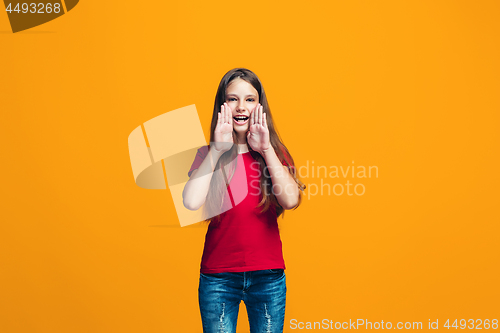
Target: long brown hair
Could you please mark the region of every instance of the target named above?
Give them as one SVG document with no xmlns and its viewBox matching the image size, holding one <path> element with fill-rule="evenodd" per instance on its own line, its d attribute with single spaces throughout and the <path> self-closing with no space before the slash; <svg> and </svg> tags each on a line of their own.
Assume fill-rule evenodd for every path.
<svg viewBox="0 0 500 333">
<path fill-rule="evenodd" d="M 249 70 L 244 68 L 235 68 L 226 73 L 221 80 L 216 94 L 211 125 L 210 132 L 210 145 L 214 142 L 214 132 L 217 125 L 218 115 L 221 109 L 221 105 L 226 102 L 226 89 L 233 80 L 237 79 L 241 79 L 252 85 L 258 91 L 259 102 L 262 106 L 266 116 L 270 138 L 270 143 L 274 149 L 280 161 L 288 166 L 289 171 L 300 189 L 299 194 L 299 200 L 298 204 L 295 208 L 299 206 L 302 200 L 302 192 L 306 186 L 298 179 L 296 170 L 293 159 L 291 155 L 278 134 L 264 89 L 259 79 L 256 74 Z M 227 186 L 235 171 L 238 152 L 237 138 L 234 130 L 233 132 L 233 140 L 234 144 L 231 149 L 224 153 L 219 159 L 216 166 L 214 174 L 217 177 L 212 177 L 210 188 L 205 204 L 206 213 L 211 217 L 206 220 L 218 222 L 221 216 L 216 212 L 221 212 L 222 202 Z M 260 193 L 262 193 L 262 199 L 257 207 L 262 207 L 261 212 L 265 212 L 273 206 L 278 217 L 284 213 L 284 209 L 282 208 L 272 190 L 272 185 L 269 173 L 264 159 L 258 152 L 254 151 L 247 143 L 248 149 L 252 155 L 259 164 L 260 170 Z"/>
</svg>

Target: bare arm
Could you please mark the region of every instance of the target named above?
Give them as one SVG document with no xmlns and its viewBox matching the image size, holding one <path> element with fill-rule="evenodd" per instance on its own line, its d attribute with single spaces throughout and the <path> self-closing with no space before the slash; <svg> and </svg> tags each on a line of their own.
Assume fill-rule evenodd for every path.
<svg viewBox="0 0 500 333">
<path fill-rule="evenodd" d="M 283 166 L 270 143 L 269 134 L 266 115 L 263 111 L 262 105 L 258 104 L 252 113 L 250 119 L 250 129 L 247 135 L 248 144 L 262 155 L 266 162 L 273 186 L 273 192 L 281 206 L 285 209 L 291 209 L 297 206 L 299 202 L 299 189 L 297 184 L 288 170 L 287 167 Z"/>
<path fill-rule="evenodd" d="M 221 107 L 221 110 L 218 114 L 218 122 L 214 132 L 214 143 L 204 160 L 200 165 L 199 168 L 194 170 L 189 181 L 186 184 L 183 191 L 183 203 L 186 208 L 190 210 L 198 210 L 205 202 L 209 189 L 210 184 L 217 162 L 222 155 L 232 147 L 233 143 L 232 130 L 233 132 L 232 117 L 232 112 L 228 104 L 224 103 Z"/>
<path fill-rule="evenodd" d="M 206 199 L 214 170 L 218 160 L 224 152 L 219 152 L 214 149 L 209 149 L 209 152 L 199 167 L 200 168 L 194 170 L 189 181 L 186 184 L 183 191 L 183 203 L 186 208 L 190 210 L 198 210 L 204 203 Z"/>
<path fill-rule="evenodd" d="M 262 151 L 261 154 L 264 158 L 266 162 L 273 186 L 273 192 L 281 206 L 285 209 L 292 209 L 298 205 L 299 201 L 299 189 L 297 184 L 289 172 L 287 167 L 282 164 L 277 156 L 275 151 L 271 145 L 267 150 Z"/>
</svg>

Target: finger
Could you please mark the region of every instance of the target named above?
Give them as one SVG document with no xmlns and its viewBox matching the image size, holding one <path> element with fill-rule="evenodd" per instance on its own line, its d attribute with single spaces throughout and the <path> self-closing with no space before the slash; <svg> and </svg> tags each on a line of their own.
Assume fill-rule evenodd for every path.
<svg viewBox="0 0 500 333">
<path fill-rule="evenodd" d="M 230 108 L 228 104 L 226 102 L 226 122 L 229 124 L 231 124 L 232 113 Z"/>
<path fill-rule="evenodd" d="M 260 104 L 259 111 L 259 124 L 262 125 L 262 107 Z"/>
<path fill-rule="evenodd" d="M 223 107 L 221 104 L 221 109 L 219 113 L 218 111 L 218 115 L 217 124 L 220 125 L 222 121 L 222 116 L 221 118 Z"/>
<path fill-rule="evenodd" d="M 267 117 L 266 113 L 263 113 L 263 125 L 266 129 L 267 127 Z"/>
</svg>

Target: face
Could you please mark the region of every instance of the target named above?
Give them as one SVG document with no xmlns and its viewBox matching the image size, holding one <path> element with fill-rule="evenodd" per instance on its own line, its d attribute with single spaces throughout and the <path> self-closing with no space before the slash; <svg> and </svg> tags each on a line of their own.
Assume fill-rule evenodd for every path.
<svg viewBox="0 0 500 333">
<path fill-rule="evenodd" d="M 233 127 L 236 132 L 244 132 L 248 131 L 249 125 L 249 117 L 252 111 L 255 109 L 259 102 L 259 98 L 257 90 L 249 83 L 241 79 L 234 79 L 229 85 L 226 90 L 226 103 L 231 107 L 233 118 Z"/>
</svg>

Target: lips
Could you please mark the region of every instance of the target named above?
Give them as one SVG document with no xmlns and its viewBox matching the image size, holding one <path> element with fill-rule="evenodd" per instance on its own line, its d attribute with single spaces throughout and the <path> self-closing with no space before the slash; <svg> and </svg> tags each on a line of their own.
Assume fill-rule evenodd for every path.
<svg viewBox="0 0 500 333">
<path fill-rule="evenodd" d="M 242 115 L 238 115 L 238 116 L 233 117 L 234 122 L 239 125 L 243 125 L 247 123 L 250 117 Z"/>
</svg>

